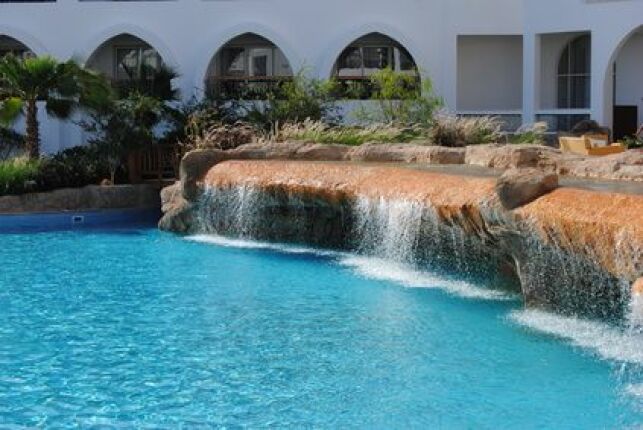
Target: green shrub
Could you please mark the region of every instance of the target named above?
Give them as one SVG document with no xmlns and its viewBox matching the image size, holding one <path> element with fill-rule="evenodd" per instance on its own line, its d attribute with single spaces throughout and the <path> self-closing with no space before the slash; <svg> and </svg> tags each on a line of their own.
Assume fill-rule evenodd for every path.
<svg viewBox="0 0 643 430">
<path fill-rule="evenodd" d="M 628 136 L 623 139 L 623 141 L 624 145 L 629 149 L 638 149 L 643 148 L 643 138 L 641 137 L 632 137 Z"/>
<path fill-rule="evenodd" d="M 333 95 L 335 91 L 336 83 L 331 80 L 322 80 L 310 78 L 301 71 L 289 81 L 284 82 L 277 90 L 268 90 L 262 100 L 244 100 L 230 101 L 227 105 L 227 117 L 234 122 L 241 121 L 249 123 L 264 131 L 273 131 L 281 126 L 280 124 L 301 122 L 308 119 L 313 120 L 323 120 L 332 124 L 339 120 L 337 111 L 336 101 Z"/>
<path fill-rule="evenodd" d="M 499 142 L 503 137 L 501 130 L 502 124 L 497 118 L 485 116 L 477 117 L 460 117 L 448 114 L 442 114 L 436 116 L 431 129 L 432 140 L 435 145 L 451 147 L 460 147 L 481 144 Z"/>
<path fill-rule="evenodd" d="M 25 158 L 17 158 L 0 163 L 0 195 L 15 194 L 21 194 L 29 192 L 42 192 L 62 188 L 75 188 L 98 183 L 103 179 L 109 176 L 109 170 L 106 162 L 97 149 L 91 146 L 70 148 L 52 157 L 35 160 L 29 160 Z"/>
<path fill-rule="evenodd" d="M 88 146 L 84 147 L 74 147 L 61 152 L 49 158 L 42 159 L 39 165 L 36 179 L 38 191 L 47 191 L 60 188 L 75 188 L 93 184 L 98 184 L 101 180 L 110 176 L 110 172 L 106 159 L 96 146 Z"/>
<path fill-rule="evenodd" d="M 426 76 L 422 78 L 422 86 L 418 85 L 418 77 L 407 73 L 393 71 L 392 69 L 387 68 L 376 72 L 371 77 L 371 82 L 374 88 L 371 100 L 375 102 L 376 107 L 364 107 L 355 113 L 357 119 L 364 122 L 410 124 L 421 125 L 427 127 L 432 125 L 435 113 L 444 105 L 441 98 L 435 96 L 431 79 Z"/>
<path fill-rule="evenodd" d="M 548 126 L 546 122 L 539 122 L 537 123 L 520 127 L 509 139 L 509 143 L 516 144 L 530 144 L 541 145 L 545 143 L 546 134 L 548 130 Z"/>
<path fill-rule="evenodd" d="M 35 160 L 30 160 L 26 158 L 15 158 L 17 159 L 8 160 L 0 162 L 0 195 L 21 194 L 25 192 L 30 191 L 36 187 L 36 180 L 41 161 Z"/>
</svg>

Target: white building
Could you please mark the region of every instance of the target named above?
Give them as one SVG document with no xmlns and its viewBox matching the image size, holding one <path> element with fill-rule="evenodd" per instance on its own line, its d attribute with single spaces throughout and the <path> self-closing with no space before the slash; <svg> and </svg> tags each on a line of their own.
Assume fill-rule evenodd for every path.
<svg viewBox="0 0 643 430">
<path fill-rule="evenodd" d="M 15 1 L 0 0 L 0 50 L 30 50 L 37 54 L 49 54 L 62 59 L 75 58 L 115 79 L 140 75 L 142 63 L 153 68 L 162 62 L 181 73 L 175 84 L 185 98 L 211 90 L 228 91 L 272 83 L 303 68 L 318 77 L 358 81 L 379 67 L 389 66 L 408 71 L 413 63 L 433 80 L 436 92 L 443 97 L 449 109 L 464 115 L 483 114 L 502 115 L 515 124 L 547 120 L 553 129 L 566 129 L 582 118 L 591 118 L 614 129 L 616 136 L 634 131 L 643 118 L 643 0 L 231 0 L 103 1 L 99 0 Z M 82 142 L 82 134 L 73 124 L 43 121 L 44 151 L 53 152 Z"/>
</svg>

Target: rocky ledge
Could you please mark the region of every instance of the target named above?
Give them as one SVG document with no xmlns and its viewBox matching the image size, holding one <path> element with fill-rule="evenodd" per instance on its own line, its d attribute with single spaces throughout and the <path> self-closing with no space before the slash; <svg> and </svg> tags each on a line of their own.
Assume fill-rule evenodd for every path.
<svg viewBox="0 0 643 430">
<path fill-rule="evenodd" d="M 494 144 L 469 146 L 465 148 L 455 148 L 406 144 L 368 144 L 356 147 L 298 142 L 281 142 L 283 143 L 249 144 L 225 152 L 226 159 L 267 159 L 321 161 L 386 162 L 418 164 L 453 165 L 469 165 L 502 170 L 514 168 L 536 168 L 547 172 L 572 177 L 614 180 L 643 181 L 643 149 L 632 150 L 619 154 L 602 157 L 590 157 L 563 153 L 556 149 L 545 146 Z"/>
<path fill-rule="evenodd" d="M 359 199 L 413 202 L 427 208 L 438 229 L 425 229 L 418 243 L 430 246 L 433 232 L 445 227 L 453 235 L 463 235 L 480 258 L 498 258 L 510 265 L 518 280 L 527 304 L 600 316 L 612 316 L 622 312 L 630 298 L 633 283 L 643 275 L 643 196 L 558 187 L 557 176 L 541 168 L 510 169 L 500 179 L 442 174 L 396 165 L 337 162 L 283 161 L 269 160 L 276 153 L 267 154 L 265 147 L 248 147 L 230 151 L 198 151 L 187 154 L 182 164 L 182 180 L 162 192 L 164 216 L 160 224 L 161 229 L 184 233 L 204 231 L 204 218 L 223 216 L 217 209 L 217 201 L 206 198 L 213 193 L 244 189 L 252 189 L 265 196 L 263 217 L 269 218 L 263 240 L 304 240 L 320 246 L 340 246 L 355 227 L 354 210 Z M 301 146 L 292 154 L 293 146 L 279 147 L 279 158 L 299 158 L 296 153 L 310 153 L 311 146 Z M 342 160 L 354 150 L 342 148 Z"/>
<path fill-rule="evenodd" d="M 49 192 L 35 193 L 13 196 L 0 196 L 0 214 L 37 213 L 88 210 L 103 209 L 158 208 L 160 205 L 158 191 L 158 187 L 147 185 L 121 185 L 117 186 L 90 186 L 73 189 L 60 189 Z"/>
</svg>

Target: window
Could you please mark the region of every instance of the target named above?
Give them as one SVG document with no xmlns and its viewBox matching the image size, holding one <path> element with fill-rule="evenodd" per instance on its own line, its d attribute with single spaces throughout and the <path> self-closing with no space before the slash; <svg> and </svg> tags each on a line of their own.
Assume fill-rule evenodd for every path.
<svg viewBox="0 0 643 430">
<path fill-rule="evenodd" d="M 336 65 L 336 75 L 341 78 L 366 78 L 375 72 L 389 67 L 396 71 L 400 71 L 416 73 L 417 69 L 414 61 L 406 49 L 398 46 L 352 46 L 345 49 L 341 54 Z"/>
<path fill-rule="evenodd" d="M 582 109 L 590 107 L 591 65 L 591 37 L 587 34 L 574 39 L 568 43 L 563 52 L 560 59 L 558 69 L 558 108 L 563 109 Z"/>
<path fill-rule="evenodd" d="M 161 67 L 162 61 L 160 56 L 153 48 L 140 46 L 142 47 L 116 47 L 116 69 L 115 76 L 117 80 L 132 80 L 148 78 L 152 78 L 153 72 L 159 71 Z"/>
<path fill-rule="evenodd" d="M 289 65 L 285 57 L 278 48 L 261 46 L 262 47 L 227 47 L 222 49 L 219 57 L 220 65 L 220 76 L 224 78 L 255 77 L 273 77 L 288 76 L 292 75 Z"/>
</svg>

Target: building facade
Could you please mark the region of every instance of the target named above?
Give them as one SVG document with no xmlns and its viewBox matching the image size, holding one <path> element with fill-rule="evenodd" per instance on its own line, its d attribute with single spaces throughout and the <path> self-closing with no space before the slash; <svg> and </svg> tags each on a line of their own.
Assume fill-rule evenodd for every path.
<svg viewBox="0 0 643 430">
<path fill-rule="evenodd" d="M 615 136 L 632 132 L 643 120 L 643 0 L 368 0 L 213 0 L 121 1 L 95 0 L 15 1 L 0 0 L 0 53 L 50 55 L 62 59 L 75 58 L 116 81 L 144 77 L 145 71 L 167 65 L 180 75 L 172 82 L 185 98 L 206 96 L 212 90 L 235 96 L 237 92 L 268 86 L 301 70 L 323 79 L 333 76 L 348 84 L 363 81 L 375 70 L 384 67 L 431 77 L 436 93 L 444 98 L 448 110 L 464 115 L 492 114 L 502 116 L 512 126 L 546 120 L 552 130 L 565 130 L 581 119 L 591 118 L 614 129 Z M 71 122 L 50 121 L 42 116 L 43 149 L 49 153 L 82 143 L 82 132 Z"/>
</svg>

